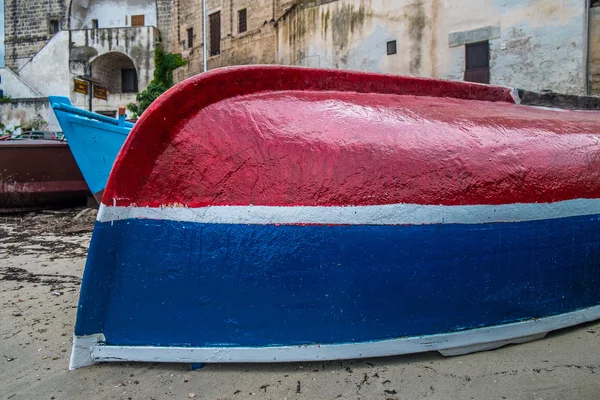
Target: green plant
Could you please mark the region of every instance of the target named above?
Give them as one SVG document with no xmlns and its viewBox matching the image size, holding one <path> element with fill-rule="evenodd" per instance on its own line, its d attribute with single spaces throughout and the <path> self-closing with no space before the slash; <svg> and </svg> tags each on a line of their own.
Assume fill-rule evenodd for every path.
<svg viewBox="0 0 600 400">
<path fill-rule="evenodd" d="M 136 96 L 136 103 L 131 103 L 127 105 L 128 110 L 132 112 L 134 117 L 138 117 L 149 107 L 152 102 L 173 85 L 173 70 L 178 68 L 187 64 L 187 63 L 179 54 L 167 53 L 160 47 L 155 48 L 155 68 L 153 78 L 146 89 L 140 92 Z"/>
<path fill-rule="evenodd" d="M 4 96 L 0 97 L 0 104 L 5 103 L 11 103 L 12 101 L 12 99 L 8 96 Z"/>
</svg>

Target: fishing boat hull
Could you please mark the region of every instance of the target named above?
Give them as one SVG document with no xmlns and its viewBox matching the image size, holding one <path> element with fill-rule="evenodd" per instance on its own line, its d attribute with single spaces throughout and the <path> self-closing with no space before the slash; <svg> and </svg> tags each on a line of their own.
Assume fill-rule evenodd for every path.
<svg viewBox="0 0 600 400">
<path fill-rule="evenodd" d="M 52 140 L 8 140 L 0 142 L 0 212 L 16 212 L 59 207 L 85 205 L 89 192 L 84 180 L 66 143 Z"/>
<path fill-rule="evenodd" d="M 515 93 L 506 88 L 349 72 L 277 67 L 243 67 L 215 71 L 186 81 L 160 98 L 137 124 L 114 165 L 98 216 L 82 285 L 71 363 L 71 369 L 101 361 L 250 362 L 326 360 L 392 355 L 435 350 L 452 356 L 540 338 L 549 331 L 600 318 L 600 184 L 596 176 L 600 166 L 600 126 L 597 112 L 554 111 L 516 105 Z"/>
<path fill-rule="evenodd" d="M 120 119 L 111 118 L 72 107 L 68 97 L 50 96 L 49 100 L 69 146 L 90 190 L 96 199 L 100 203 L 104 189 L 114 161 L 133 125 L 124 121 L 124 116 Z"/>
</svg>

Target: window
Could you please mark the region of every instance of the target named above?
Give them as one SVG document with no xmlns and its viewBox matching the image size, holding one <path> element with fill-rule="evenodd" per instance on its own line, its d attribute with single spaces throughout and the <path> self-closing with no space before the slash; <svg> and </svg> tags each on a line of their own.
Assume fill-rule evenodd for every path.
<svg viewBox="0 0 600 400">
<path fill-rule="evenodd" d="M 247 9 L 243 9 L 238 11 L 238 33 L 242 33 L 247 31 Z"/>
<path fill-rule="evenodd" d="M 143 15 L 132 15 L 131 18 L 131 26 L 133 27 L 140 26 L 144 26 L 145 24 L 145 16 Z"/>
<path fill-rule="evenodd" d="M 138 92 L 137 74 L 135 69 L 121 69 L 122 85 L 122 92 L 127 93 Z"/>
<path fill-rule="evenodd" d="M 51 19 L 49 22 L 49 30 L 50 34 L 54 34 L 58 33 L 60 29 L 60 25 L 58 20 L 54 19 Z"/>
<path fill-rule="evenodd" d="M 216 12 L 209 16 L 210 41 L 210 56 L 220 55 L 221 26 L 220 12 Z"/>
<path fill-rule="evenodd" d="M 98 24 L 98 20 L 96 19 L 92 19 L 92 29 L 98 29 L 99 25 Z"/>
<path fill-rule="evenodd" d="M 465 45 L 465 61 L 466 65 L 465 69 L 464 80 L 467 81 L 481 83 L 489 83 L 489 42 L 485 40 L 485 42 L 471 43 Z"/>
<path fill-rule="evenodd" d="M 397 53 L 396 42 L 396 40 L 392 40 L 394 41 L 388 41 L 387 44 L 387 55 L 392 55 Z"/>
<path fill-rule="evenodd" d="M 193 48 L 193 41 L 194 37 L 193 28 L 190 28 L 186 30 L 187 34 L 187 40 L 186 47 L 189 48 Z"/>
</svg>

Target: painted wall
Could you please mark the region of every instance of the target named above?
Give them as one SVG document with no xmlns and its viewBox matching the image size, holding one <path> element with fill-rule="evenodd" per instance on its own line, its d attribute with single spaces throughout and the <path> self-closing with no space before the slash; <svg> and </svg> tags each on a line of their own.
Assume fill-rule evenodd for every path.
<svg viewBox="0 0 600 400">
<path fill-rule="evenodd" d="M 145 26 L 157 26 L 157 11 L 155 0 L 130 0 L 126 1 L 110 0 L 73 0 L 71 8 L 70 29 L 92 29 L 92 20 L 98 20 L 98 28 L 111 28 L 131 26 L 131 15 L 145 15 Z"/>
<path fill-rule="evenodd" d="M 139 91 L 145 89 L 152 79 L 154 70 L 154 50 L 159 40 L 159 31 L 153 27 L 148 26 L 144 27 L 95 29 L 71 31 L 71 46 L 69 63 L 72 74 L 88 74 L 90 63 L 92 67 L 92 73 L 97 70 L 102 78 L 103 67 L 109 67 L 111 63 L 111 56 L 119 55 L 112 58 L 121 61 L 125 58 L 130 59 L 137 71 Z M 109 94 L 108 102 L 100 100 L 101 104 L 106 106 L 100 109 L 109 109 L 113 110 L 120 105 L 124 105 L 121 98 L 115 98 L 113 103 L 113 94 Z M 86 96 L 73 93 L 72 98 L 73 103 L 81 107 L 88 108 L 88 101 Z M 135 94 L 123 94 L 128 98 L 135 98 Z M 70 89 L 73 89 L 73 82 L 70 82 Z"/>
<path fill-rule="evenodd" d="M 490 40 L 490 83 L 519 87 L 532 90 L 549 90 L 583 95 L 585 82 L 584 51 L 585 2 L 578 0 L 533 0 L 525 2 L 518 0 L 434 0 L 426 2 L 421 0 L 340 0 L 336 1 L 318 0 L 310 2 L 301 1 L 277 21 L 277 63 L 304 66 L 372 71 L 462 80 L 464 75 L 465 43 Z M 387 55 L 386 42 L 396 40 L 397 54 Z"/>
<path fill-rule="evenodd" d="M 0 103 L 0 122 L 5 125 L 5 129 L 16 130 L 15 134 L 19 133 L 19 127 L 31 127 L 32 124 L 41 124 L 41 128 L 45 129 L 49 129 L 47 126 L 51 109 L 47 98 L 23 98 L 14 100 L 10 103 Z"/>
<path fill-rule="evenodd" d="M 0 76 L 1 78 L 0 89 L 3 90 L 5 96 L 15 99 L 20 98 L 27 98 L 42 97 L 41 95 L 30 87 L 18 76 L 12 71 L 8 68 L 0 68 Z"/>
<path fill-rule="evenodd" d="M 590 62 L 589 70 L 590 90 L 593 95 L 600 95 L 600 7 L 596 7 L 590 9 L 590 33 L 589 64 Z"/>
<path fill-rule="evenodd" d="M 69 32 L 65 31 L 61 31 L 50 40 L 28 63 L 23 66 L 19 72 L 19 76 L 31 87 L 43 96 L 57 95 L 64 96 L 69 96 L 70 88 L 71 75 L 69 71 Z"/>
</svg>

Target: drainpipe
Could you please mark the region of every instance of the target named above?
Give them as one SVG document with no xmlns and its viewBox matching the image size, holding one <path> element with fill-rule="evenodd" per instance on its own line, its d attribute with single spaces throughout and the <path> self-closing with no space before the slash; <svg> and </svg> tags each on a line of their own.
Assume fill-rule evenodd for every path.
<svg viewBox="0 0 600 400">
<path fill-rule="evenodd" d="M 92 108 L 93 92 L 93 88 L 94 84 L 90 79 L 89 84 L 89 111 L 92 112 Z M 89 77 L 92 78 L 92 65 L 90 64 L 88 68 L 89 73 Z"/>
<path fill-rule="evenodd" d="M 207 70 L 207 34 L 206 13 L 206 0 L 203 0 L 203 69 L 205 73 Z"/>
<path fill-rule="evenodd" d="M 586 0 L 585 3 L 586 10 L 585 11 L 584 41 L 584 77 L 585 75 L 584 90 L 586 95 L 591 95 L 590 74 L 590 37 L 591 25 L 590 16 L 591 0 Z"/>
</svg>

